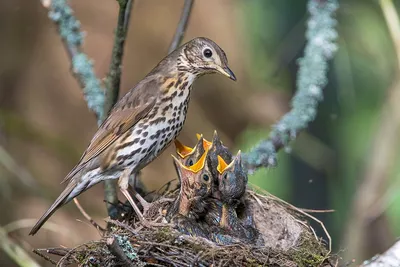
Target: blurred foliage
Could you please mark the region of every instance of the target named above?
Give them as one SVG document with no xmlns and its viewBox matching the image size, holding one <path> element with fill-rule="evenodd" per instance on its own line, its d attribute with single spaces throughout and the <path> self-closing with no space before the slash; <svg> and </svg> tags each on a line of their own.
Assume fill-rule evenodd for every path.
<svg viewBox="0 0 400 267">
<path fill-rule="evenodd" d="M 319 130 L 310 131 L 322 142 L 335 152 L 334 171 L 328 167 L 326 183 L 319 184 L 320 188 L 314 189 L 324 191 L 325 186 L 328 194 L 320 197 L 323 203 L 325 197 L 329 207 L 336 210 L 335 214 L 324 217 L 333 237 L 336 248 L 345 246 L 345 244 L 340 245 L 341 235 L 349 214 L 353 196 L 359 182 L 362 178 L 364 166 L 376 128 L 387 89 L 391 86 L 396 75 L 396 61 L 391 38 L 377 1 L 365 1 L 350 0 L 341 2 L 341 7 L 338 12 L 339 50 L 332 64 L 329 85 L 325 93 L 325 99 L 317 120 L 310 128 L 323 129 L 324 133 Z M 267 84 L 278 90 L 284 90 L 289 94 L 293 94 L 296 68 L 295 63 L 296 59 L 301 56 L 304 43 L 304 28 L 305 1 L 293 1 L 287 0 L 265 1 L 259 0 L 244 4 L 244 8 L 247 36 L 251 43 L 252 58 L 254 63 L 252 73 L 253 83 Z M 300 179 L 304 173 L 297 172 L 292 160 L 293 154 L 286 156 L 281 152 L 278 167 L 272 170 L 258 172 L 249 180 L 289 201 L 293 198 L 294 187 L 290 177 L 292 172 L 295 179 Z M 386 197 L 389 206 L 387 212 L 395 234 L 400 236 L 400 226 L 397 222 L 400 218 L 400 199 L 393 189 Z M 251 127 L 243 135 L 238 146 L 245 150 L 268 134 L 268 128 Z M 400 186 L 398 166 L 391 179 L 393 186 Z M 311 149 L 304 149 L 298 153 L 313 153 Z M 324 179 L 324 174 L 320 173 L 318 179 Z M 302 198 L 309 197 L 306 192 Z M 304 208 L 316 208 L 317 204 L 313 206 Z M 303 164 L 312 165 L 303 161 Z"/>
</svg>

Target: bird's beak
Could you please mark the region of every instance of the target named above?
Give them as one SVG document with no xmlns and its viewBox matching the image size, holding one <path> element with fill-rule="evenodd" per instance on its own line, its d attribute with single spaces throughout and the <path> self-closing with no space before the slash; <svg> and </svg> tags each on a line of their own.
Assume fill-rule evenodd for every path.
<svg viewBox="0 0 400 267">
<path fill-rule="evenodd" d="M 222 67 L 218 67 L 217 70 L 222 74 L 230 78 L 231 80 L 236 81 L 236 79 L 235 75 L 231 69 L 227 66 L 223 67 L 222 69 Z"/>
</svg>

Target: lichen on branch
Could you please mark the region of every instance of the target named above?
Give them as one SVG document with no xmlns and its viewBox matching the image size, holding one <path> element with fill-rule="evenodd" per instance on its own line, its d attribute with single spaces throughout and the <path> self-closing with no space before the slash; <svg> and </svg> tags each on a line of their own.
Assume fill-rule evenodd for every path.
<svg viewBox="0 0 400 267">
<path fill-rule="evenodd" d="M 333 58 L 337 49 L 337 45 L 335 41 L 338 35 L 335 27 L 337 22 L 334 16 L 339 5 L 337 0 L 310 0 L 308 3 L 308 11 L 310 15 L 307 25 L 306 37 L 307 41 L 303 58 L 298 60 L 299 68 L 297 75 L 297 91 L 291 102 L 291 111 L 285 115 L 279 122 L 274 125 L 268 139 L 261 142 L 243 156 L 243 163 L 249 172 L 251 172 L 259 168 L 263 167 L 276 166 L 276 154 L 279 149 L 288 145 L 290 141 L 294 140 L 299 132 L 307 127 L 309 123 L 316 118 L 318 104 L 323 100 L 323 89 L 327 83 L 328 61 Z"/>
<path fill-rule="evenodd" d="M 66 0 L 53 0 L 49 1 L 42 1 L 43 5 L 49 9 L 49 18 L 58 26 L 58 30 L 68 53 L 71 59 L 73 73 L 83 90 L 83 93 L 89 109 L 95 113 L 100 126 L 104 111 L 103 109 L 105 101 L 105 89 L 102 87 L 101 82 L 96 76 L 93 69 L 93 62 L 81 50 L 81 46 L 83 42 L 84 34 L 80 28 L 81 24 L 75 17 L 72 9 L 68 4 Z"/>
</svg>

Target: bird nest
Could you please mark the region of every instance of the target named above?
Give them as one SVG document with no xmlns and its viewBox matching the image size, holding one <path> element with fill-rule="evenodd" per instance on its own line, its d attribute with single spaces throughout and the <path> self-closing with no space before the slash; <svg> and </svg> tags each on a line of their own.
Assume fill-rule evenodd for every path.
<svg viewBox="0 0 400 267">
<path fill-rule="evenodd" d="M 234 157 L 222 143 L 215 132 L 212 143 L 199 136 L 198 142 L 194 148 L 187 147 L 176 141 L 178 159 L 173 157 L 180 184 L 178 190 L 168 191 L 154 196 L 149 206 L 143 203 L 144 219 L 139 220 L 137 214 L 133 212 L 130 205 L 125 205 L 118 220 L 109 220 L 108 230 L 101 230 L 96 223 L 92 222 L 101 232 L 102 236 L 100 240 L 86 243 L 72 249 L 57 248 L 34 251 L 58 266 L 65 266 L 76 263 L 80 266 L 332 266 L 331 246 L 330 237 L 322 223 L 307 213 L 265 192 L 247 186 L 247 174 L 242 168 L 240 152 Z M 317 237 L 312 227 L 308 224 L 307 219 L 312 219 L 319 223 L 329 240 L 328 249 L 322 239 Z M 50 258 L 47 254 L 54 254 L 62 257 L 57 262 Z"/>
<path fill-rule="evenodd" d="M 144 224 L 136 219 L 133 213 L 127 213 L 124 220 L 109 220 L 109 230 L 103 234 L 100 240 L 86 243 L 71 249 L 61 248 L 38 249 L 35 252 L 58 266 L 68 266 L 74 264 L 81 266 L 294 266 L 333 266 L 334 257 L 330 254 L 323 240 L 317 237 L 314 230 L 308 225 L 307 218 L 313 218 L 309 214 L 265 192 L 257 192 L 253 190 L 248 190 L 246 196 L 252 208 L 256 226 L 264 240 L 263 246 L 243 244 L 220 245 L 204 238 L 185 235 L 174 229 L 173 225 L 166 223 L 154 223 L 162 218 L 162 211 L 172 203 L 168 198 L 153 202 L 153 206 L 146 217 L 152 224 Z M 51 254 L 61 256 L 56 262 L 46 254 Z M 174 192 L 167 197 L 172 197 L 178 193 Z"/>
</svg>

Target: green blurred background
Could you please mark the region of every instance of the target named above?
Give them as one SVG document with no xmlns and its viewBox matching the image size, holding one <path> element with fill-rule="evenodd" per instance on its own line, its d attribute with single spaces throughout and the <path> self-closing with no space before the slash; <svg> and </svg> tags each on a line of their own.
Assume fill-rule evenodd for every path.
<svg viewBox="0 0 400 267">
<path fill-rule="evenodd" d="M 258 171 L 250 177 L 250 182 L 301 208 L 314 209 L 335 209 L 334 213 L 313 214 L 325 223 L 333 239 L 334 252 L 339 252 L 346 262 L 354 259 L 359 262 L 385 250 L 392 245 L 400 233 L 399 160 L 397 153 L 399 146 L 397 142 L 391 144 L 384 159 L 376 150 L 390 136 L 397 136 L 396 117 L 385 111 L 390 104 L 391 92 L 398 87 L 398 69 L 396 51 L 378 0 L 342 0 L 338 13 L 339 50 L 330 65 L 329 83 L 324 92 L 325 98 L 319 108 L 317 120 L 287 148 L 279 153 L 278 167 Z M 47 12 L 38 1 L 4 0 L 0 2 L 0 176 L 0 224 L 10 231 L 9 235 L 28 249 L 63 245 L 74 246 L 99 236 L 94 228 L 75 219 L 85 221 L 72 203 L 56 213 L 50 221 L 54 223 L 34 237 L 27 237 L 28 231 L 35 221 L 48 207 L 64 188 L 59 183 L 78 160 L 96 129 L 95 117 L 87 109 L 78 85 L 69 72 L 70 65 L 55 27 L 47 18 Z M 203 78 L 196 84 L 187 121 L 179 139 L 188 145 L 195 144 L 195 133 L 202 132 L 209 140 L 215 128 L 235 153 L 238 149 L 246 151 L 268 136 L 269 128 L 290 108 L 289 101 L 295 90 L 297 59 L 303 55 L 307 17 L 305 0 L 221 0 L 196 0 L 184 42 L 200 35 L 211 38 L 223 48 L 238 79 L 236 83 L 217 76 Z M 125 92 L 144 76 L 166 53 L 179 18 L 183 1 L 135 0 L 126 48 L 121 91 Z M 108 70 L 118 6 L 114 0 L 72 0 L 71 4 L 87 35 L 84 49 L 94 61 L 97 74 L 103 78 Z M 144 170 L 142 179 L 149 189 L 156 189 L 175 176 L 170 155 L 174 151 L 172 147 Z M 103 224 L 106 216 L 101 184 L 79 197 L 81 203 L 94 219 Z M 0 250 L 0 266 L 13 266 L 12 261 Z M 375 175 L 374 163 L 383 165 L 384 172 Z M 382 129 L 386 117 L 394 128 Z M 312 223 L 319 235 L 325 236 L 318 224 Z M 394 1 L 397 5 L 400 12 L 400 1 Z"/>
</svg>

